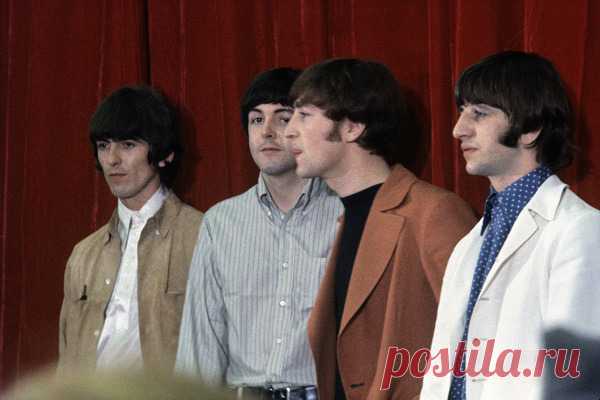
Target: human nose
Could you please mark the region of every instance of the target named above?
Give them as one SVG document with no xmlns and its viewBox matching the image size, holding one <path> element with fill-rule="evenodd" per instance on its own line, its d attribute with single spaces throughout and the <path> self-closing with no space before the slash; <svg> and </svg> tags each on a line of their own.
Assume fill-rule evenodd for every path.
<svg viewBox="0 0 600 400">
<path fill-rule="evenodd" d="M 453 129 L 452 133 L 454 138 L 461 140 L 464 137 L 468 136 L 472 130 L 468 122 L 464 113 L 461 113 Z"/>
<path fill-rule="evenodd" d="M 290 140 L 288 139 L 293 139 L 297 137 L 298 136 L 298 132 L 296 128 L 297 114 L 294 112 L 284 131 L 284 138 Z"/>
<path fill-rule="evenodd" d="M 112 166 L 118 165 L 121 161 L 120 153 L 117 145 L 112 145 L 108 147 L 106 155 L 108 164 Z"/>
<path fill-rule="evenodd" d="M 271 138 L 275 136 L 276 136 L 276 130 L 274 126 L 274 119 L 272 118 L 266 118 L 263 125 L 262 124 L 261 136 L 265 138 Z"/>
</svg>

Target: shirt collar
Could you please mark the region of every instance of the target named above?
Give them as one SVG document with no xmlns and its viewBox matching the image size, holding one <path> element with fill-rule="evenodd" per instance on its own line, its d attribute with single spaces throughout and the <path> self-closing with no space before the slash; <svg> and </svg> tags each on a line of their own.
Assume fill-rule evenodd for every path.
<svg viewBox="0 0 600 400">
<path fill-rule="evenodd" d="M 517 180 L 498 193 L 493 187 L 490 187 L 490 192 L 486 200 L 481 232 L 481 236 L 492 219 L 492 212 L 497 205 L 506 217 L 508 222 L 512 225 L 521 211 L 530 200 L 547 178 L 552 175 L 551 170 L 545 166 L 540 166 Z"/>
<path fill-rule="evenodd" d="M 298 198 L 294 208 L 300 207 L 305 210 L 312 198 L 317 196 L 324 191 L 329 190 L 327 185 L 321 178 L 311 178 L 305 184 Z M 262 173 L 260 172 L 256 190 L 259 201 L 269 207 L 274 206 L 274 202 L 268 189 Z"/>
<path fill-rule="evenodd" d="M 161 186 L 144 205 L 139 211 L 130 210 L 119 198 L 117 210 L 120 222 L 124 227 L 128 227 L 132 218 L 137 222 L 145 223 L 149 219 L 156 214 L 156 213 L 162 206 L 167 196 L 168 192 Z"/>
</svg>

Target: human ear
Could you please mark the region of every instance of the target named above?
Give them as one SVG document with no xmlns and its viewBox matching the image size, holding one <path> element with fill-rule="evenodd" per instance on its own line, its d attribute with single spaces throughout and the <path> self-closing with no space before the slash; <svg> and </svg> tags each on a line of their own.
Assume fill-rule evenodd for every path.
<svg viewBox="0 0 600 400">
<path fill-rule="evenodd" d="M 539 129 L 520 135 L 519 139 L 519 143 L 524 147 L 530 147 L 535 141 L 538 138 L 542 128 L 539 128 Z"/>
<path fill-rule="evenodd" d="M 164 160 L 160 161 L 159 160 L 158 166 L 162 168 L 163 167 L 164 167 L 169 163 L 173 161 L 174 157 L 174 153 L 172 151 Z"/>
<path fill-rule="evenodd" d="M 354 122 L 347 119 L 343 122 L 342 133 L 345 141 L 350 142 L 355 142 L 364 132 L 366 127 L 364 123 Z"/>
</svg>

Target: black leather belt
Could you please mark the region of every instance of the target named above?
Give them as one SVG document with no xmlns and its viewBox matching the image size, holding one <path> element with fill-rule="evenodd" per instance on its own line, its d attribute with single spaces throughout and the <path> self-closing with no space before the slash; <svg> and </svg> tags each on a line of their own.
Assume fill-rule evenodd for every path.
<svg viewBox="0 0 600 400">
<path fill-rule="evenodd" d="M 263 387 L 242 387 L 234 388 L 236 395 L 236 399 L 241 400 L 249 399 L 254 400 L 317 400 L 317 390 L 315 386 L 298 386 L 294 387 L 285 387 L 281 388 Z"/>
</svg>

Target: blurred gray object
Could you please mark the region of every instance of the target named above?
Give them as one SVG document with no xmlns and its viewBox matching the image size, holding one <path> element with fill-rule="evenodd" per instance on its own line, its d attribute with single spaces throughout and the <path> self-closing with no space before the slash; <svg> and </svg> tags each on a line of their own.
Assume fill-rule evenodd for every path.
<svg viewBox="0 0 600 400">
<path fill-rule="evenodd" d="M 557 329 L 546 332 L 545 337 L 546 349 L 568 349 L 567 363 L 572 355 L 572 349 L 581 349 L 578 367 L 581 374 L 578 378 L 572 378 L 568 376 L 561 379 L 555 376 L 554 372 L 557 360 L 552 358 L 547 358 L 544 370 L 544 400 L 600 400 L 600 338 L 591 338 L 578 335 L 563 329 Z"/>
</svg>

